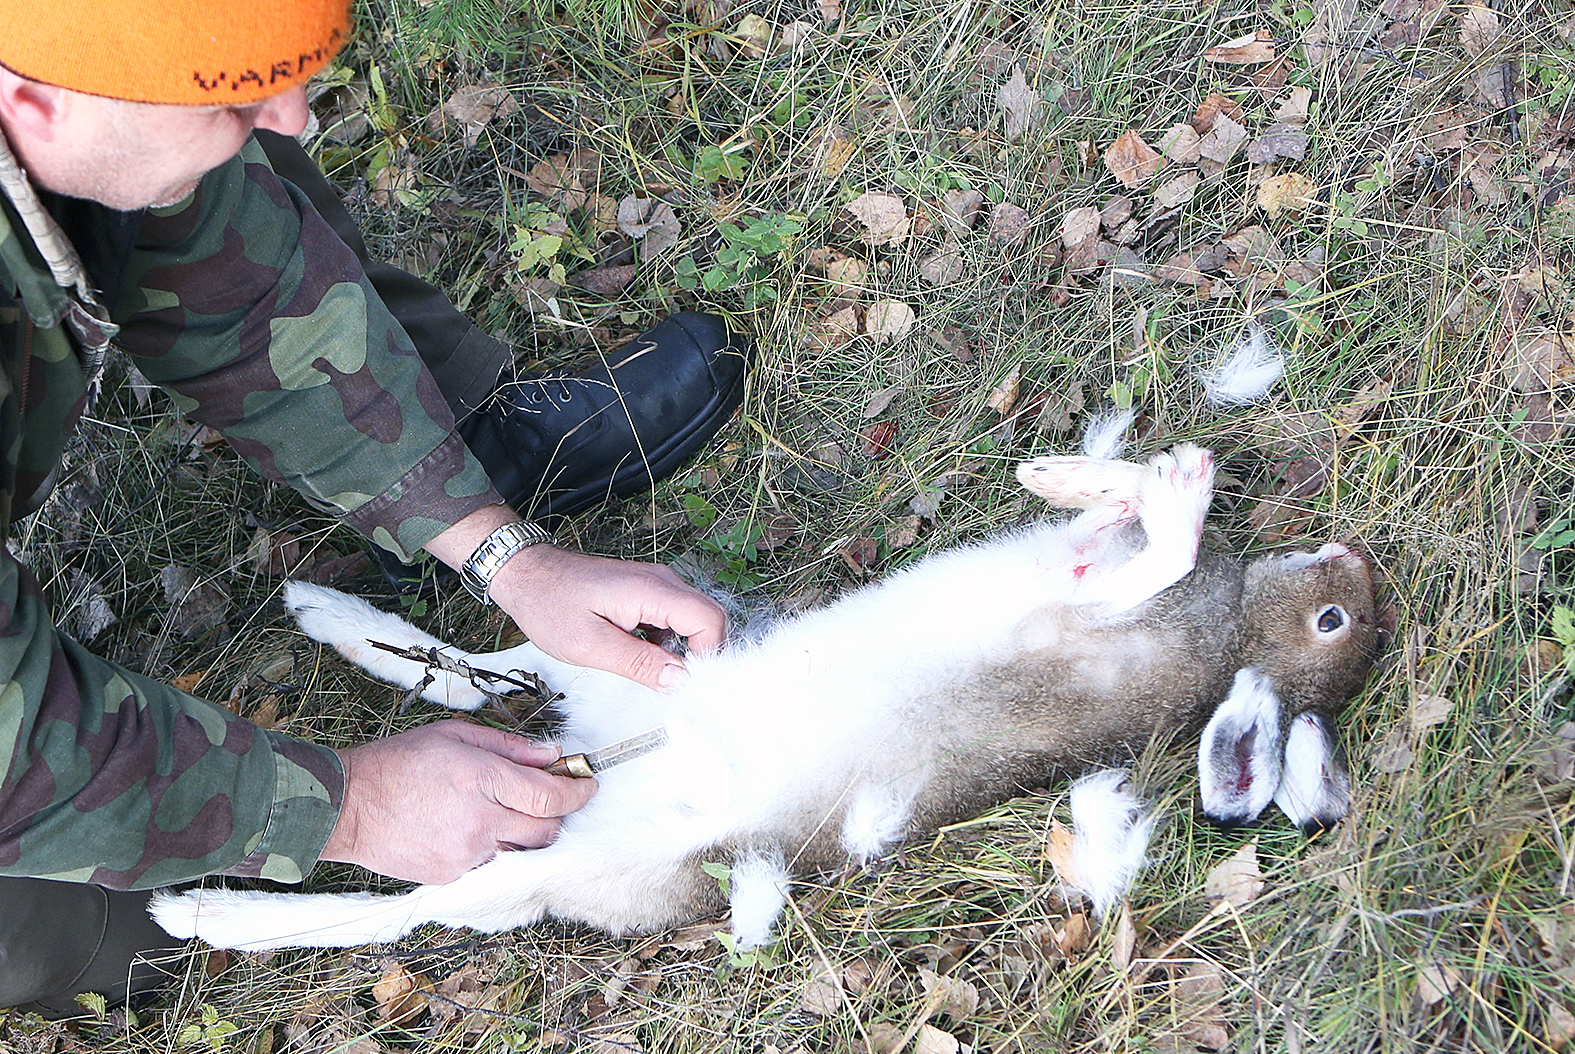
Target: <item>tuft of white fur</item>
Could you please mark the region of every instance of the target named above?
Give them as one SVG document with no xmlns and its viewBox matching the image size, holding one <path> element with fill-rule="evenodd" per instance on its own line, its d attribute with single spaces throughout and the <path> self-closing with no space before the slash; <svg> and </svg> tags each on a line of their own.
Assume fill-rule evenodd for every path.
<svg viewBox="0 0 1575 1054">
<path fill-rule="evenodd" d="M 1208 401 L 1214 404 L 1239 405 L 1257 402 L 1267 394 L 1284 373 L 1285 361 L 1278 347 L 1261 324 L 1254 320 L 1247 322 L 1245 335 L 1238 345 L 1215 370 L 1200 375 Z"/>
<path fill-rule="evenodd" d="M 755 947 L 767 944 L 770 940 L 774 924 L 784 905 L 791 878 L 781 855 L 749 855 L 738 860 L 731 868 L 730 906 L 732 913 L 732 929 L 739 947 Z"/>
<path fill-rule="evenodd" d="M 879 856 L 887 847 L 900 839 L 909 820 L 914 796 L 912 792 L 903 794 L 886 785 L 864 785 L 857 790 L 845 815 L 841 835 L 841 843 L 850 855 L 862 864 Z"/>
<path fill-rule="evenodd" d="M 1111 460 L 1119 458 L 1126 445 L 1126 434 L 1136 417 L 1136 410 L 1129 408 L 1125 410 L 1110 410 L 1091 416 L 1085 424 L 1081 448 L 1084 455 L 1092 459 Z"/>
<path fill-rule="evenodd" d="M 1112 769 L 1093 773 L 1079 779 L 1070 790 L 1070 806 L 1075 833 L 1070 866 L 1077 879 L 1076 886 L 1092 903 L 1096 917 L 1102 918 L 1122 899 L 1146 861 L 1146 852 L 1155 819 L 1131 788 L 1126 770 Z"/>
</svg>

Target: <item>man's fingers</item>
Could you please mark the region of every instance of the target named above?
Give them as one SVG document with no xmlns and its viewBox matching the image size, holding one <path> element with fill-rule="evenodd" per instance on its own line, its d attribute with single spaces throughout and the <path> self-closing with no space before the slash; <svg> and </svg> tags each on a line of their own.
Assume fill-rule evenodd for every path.
<svg viewBox="0 0 1575 1054">
<path fill-rule="evenodd" d="M 633 636 L 609 622 L 599 620 L 592 625 L 580 643 L 581 653 L 588 663 L 655 689 L 673 687 L 677 678 L 684 676 L 682 661 L 661 647 Z"/>
<path fill-rule="evenodd" d="M 561 750 L 556 744 L 535 742 L 522 736 L 486 726 L 456 719 L 451 719 L 440 724 L 452 730 L 453 737 L 460 741 L 498 755 L 518 764 L 541 769 L 561 757 Z"/>
<path fill-rule="evenodd" d="M 567 815 L 581 809 L 599 789 L 595 779 L 555 776 L 534 768 L 515 767 L 501 767 L 495 774 L 490 793 L 494 800 L 519 818 L 554 818 Z"/>
</svg>

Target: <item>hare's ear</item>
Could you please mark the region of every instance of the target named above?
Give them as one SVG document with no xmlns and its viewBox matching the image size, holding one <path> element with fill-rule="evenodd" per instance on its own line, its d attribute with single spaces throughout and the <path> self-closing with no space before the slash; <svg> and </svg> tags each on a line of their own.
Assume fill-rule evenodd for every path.
<svg viewBox="0 0 1575 1054">
<path fill-rule="evenodd" d="M 1225 827 L 1253 822 L 1272 799 L 1281 780 L 1282 751 L 1281 702 L 1267 676 L 1253 667 L 1238 671 L 1231 689 L 1208 723 L 1200 741 L 1198 763 L 1204 812 L 1211 820 Z"/>
<path fill-rule="evenodd" d="M 1350 804 L 1350 787 L 1348 770 L 1330 721 L 1320 714 L 1305 712 L 1292 721 L 1285 743 L 1284 760 L 1280 783 L 1274 795 L 1274 801 L 1292 822 L 1309 835 L 1333 826 L 1348 813 Z"/>
</svg>

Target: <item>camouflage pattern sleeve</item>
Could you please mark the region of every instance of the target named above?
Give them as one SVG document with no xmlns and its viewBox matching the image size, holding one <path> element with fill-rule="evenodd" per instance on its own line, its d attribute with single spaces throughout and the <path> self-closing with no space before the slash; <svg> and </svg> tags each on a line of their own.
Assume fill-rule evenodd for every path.
<svg viewBox="0 0 1575 1054">
<path fill-rule="evenodd" d="M 238 157 L 210 173 L 190 200 L 147 213 L 112 316 L 122 327 L 118 341 L 148 378 L 173 392 L 185 413 L 219 430 L 251 465 L 267 478 L 287 482 L 316 506 L 338 515 L 383 547 L 408 560 L 427 541 L 477 508 L 503 501 L 453 428 L 452 411 L 402 328 L 378 298 L 357 259 L 298 190 L 275 174 L 254 138 Z"/>
<path fill-rule="evenodd" d="M 0 546 L 0 754 L 0 874 L 98 883 L 114 888 L 148 888 L 219 872 L 297 882 L 317 859 L 338 818 L 343 788 L 343 770 L 334 751 L 262 730 L 216 706 L 97 658 L 53 628 L 36 580 Z"/>
</svg>

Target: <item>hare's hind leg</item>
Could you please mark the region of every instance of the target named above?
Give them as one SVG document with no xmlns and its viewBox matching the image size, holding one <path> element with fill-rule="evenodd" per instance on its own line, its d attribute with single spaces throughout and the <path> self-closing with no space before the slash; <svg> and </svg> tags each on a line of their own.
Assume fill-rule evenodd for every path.
<svg viewBox="0 0 1575 1054">
<path fill-rule="evenodd" d="M 1091 508 L 1111 507 L 1119 509 L 1129 518 L 1134 516 L 1146 467 L 1128 462 L 1072 456 L 1044 456 L 1020 463 L 1017 468 L 1017 478 L 1026 489 L 1060 508 Z"/>
</svg>

